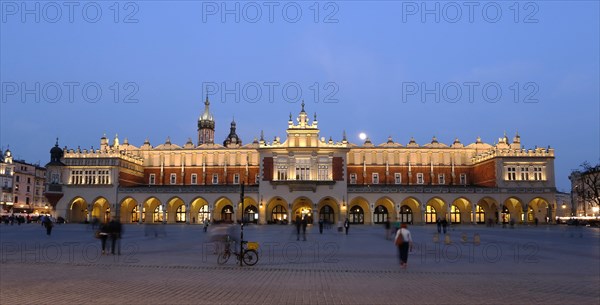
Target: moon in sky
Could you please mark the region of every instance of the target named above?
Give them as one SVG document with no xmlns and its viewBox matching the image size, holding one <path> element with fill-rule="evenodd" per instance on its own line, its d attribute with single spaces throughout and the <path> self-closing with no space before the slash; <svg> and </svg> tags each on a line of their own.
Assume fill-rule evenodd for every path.
<svg viewBox="0 0 600 305">
<path fill-rule="evenodd" d="M 362 132 L 359 134 L 359 138 L 362 140 L 365 140 L 367 136 L 364 132 Z"/>
</svg>

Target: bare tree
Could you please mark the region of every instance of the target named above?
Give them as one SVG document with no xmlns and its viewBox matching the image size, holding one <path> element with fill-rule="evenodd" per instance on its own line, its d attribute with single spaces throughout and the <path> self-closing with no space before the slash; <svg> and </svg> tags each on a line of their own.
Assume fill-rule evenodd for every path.
<svg viewBox="0 0 600 305">
<path fill-rule="evenodd" d="M 592 165 L 587 161 L 580 165 L 582 170 L 574 173 L 578 180 L 574 190 L 578 197 L 585 203 L 587 203 L 592 206 L 600 207 L 600 164 Z"/>
</svg>

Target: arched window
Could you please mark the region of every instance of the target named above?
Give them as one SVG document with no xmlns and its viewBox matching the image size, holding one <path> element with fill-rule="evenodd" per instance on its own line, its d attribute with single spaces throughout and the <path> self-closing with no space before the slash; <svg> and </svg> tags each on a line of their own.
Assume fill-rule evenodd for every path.
<svg viewBox="0 0 600 305">
<path fill-rule="evenodd" d="M 527 216 L 528 222 L 534 222 L 535 214 L 534 209 L 530 206 L 528 206 L 528 211 Z"/>
<path fill-rule="evenodd" d="M 478 223 L 485 223 L 485 212 L 483 208 L 479 205 L 477 205 L 476 209 L 475 218 L 475 222 Z"/>
<path fill-rule="evenodd" d="M 425 217 L 426 223 L 436 223 L 437 220 L 437 216 L 435 208 L 429 205 L 426 206 Z"/>
<path fill-rule="evenodd" d="M 110 220 L 111 211 L 110 207 L 107 207 L 105 213 L 104 218 L 104 222 L 109 222 Z"/>
<path fill-rule="evenodd" d="M 278 222 L 287 220 L 287 211 L 282 205 L 278 205 L 273 208 L 271 216 L 271 220 L 275 222 Z"/>
<path fill-rule="evenodd" d="M 387 219 L 388 221 L 388 212 L 387 208 L 382 205 L 380 205 L 375 208 L 374 217 L 374 222 L 378 224 L 386 222 Z"/>
<path fill-rule="evenodd" d="M 450 219 L 451 223 L 460 223 L 461 221 L 461 215 L 460 210 L 456 205 L 452 205 L 451 208 L 450 215 Z"/>
<path fill-rule="evenodd" d="M 221 213 L 222 221 L 231 222 L 233 221 L 233 208 L 231 205 L 227 205 L 222 208 Z"/>
<path fill-rule="evenodd" d="M 163 216 L 163 210 L 162 205 L 159 204 L 155 209 L 153 213 L 153 222 L 162 222 L 164 221 Z"/>
<path fill-rule="evenodd" d="M 332 224 L 334 223 L 334 210 L 329 205 L 325 205 L 320 209 L 319 216 L 325 223 Z"/>
<path fill-rule="evenodd" d="M 349 222 L 352 224 L 364 224 L 364 212 L 363 210 L 360 206 L 356 205 L 351 208 L 349 214 Z"/>
<path fill-rule="evenodd" d="M 186 208 L 184 204 L 183 204 L 179 206 L 176 211 L 176 221 L 177 223 L 181 223 L 186 221 Z"/>
<path fill-rule="evenodd" d="M 403 206 L 402 206 L 400 210 L 400 214 L 399 221 L 402 223 L 407 223 L 412 224 L 413 218 L 412 209 L 409 207 L 405 205 Z"/>
<path fill-rule="evenodd" d="M 139 210 L 137 205 L 135 205 L 132 210 L 131 213 L 131 221 L 132 223 L 136 223 L 139 222 Z"/>
<path fill-rule="evenodd" d="M 501 218 L 503 223 L 507 223 L 510 222 L 510 212 L 508 208 L 504 205 L 503 204 Z"/>
<path fill-rule="evenodd" d="M 256 207 L 251 205 L 251 206 L 246 207 L 244 213 L 244 222 L 258 223 L 258 211 Z"/>
<path fill-rule="evenodd" d="M 210 216 L 209 209 L 208 205 L 204 205 L 199 209 L 198 216 L 198 222 L 203 223 L 206 221 L 210 221 Z"/>
</svg>

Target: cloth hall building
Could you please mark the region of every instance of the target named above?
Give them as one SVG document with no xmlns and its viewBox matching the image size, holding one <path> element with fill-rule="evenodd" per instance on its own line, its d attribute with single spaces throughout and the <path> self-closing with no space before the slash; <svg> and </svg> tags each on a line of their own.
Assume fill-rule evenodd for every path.
<svg viewBox="0 0 600 305">
<path fill-rule="evenodd" d="M 390 139 L 376 146 L 368 139 L 361 145 L 350 143 L 344 134 L 341 140 L 320 138 L 317 117 L 310 118 L 303 106 L 294 121 L 290 113 L 284 140 L 278 137 L 269 142 L 262 136 L 250 143 L 243 143 L 236 133 L 236 123 L 232 121 L 228 137 L 220 145 L 214 138 L 216 124 L 207 97 L 204 111 L 198 119 L 198 138 L 196 144 L 189 140 L 181 146 L 169 141 L 154 147 L 146 140 L 139 148 L 125 140 L 100 138 L 100 149 L 61 149 L 57 143 L 50 151 L 51 160 L 47 165 L 46 196 L 55 209 L 56 216 L 62 216 L 70 222 L 82 222 L 96 217 L 105 221 L 116 216 L 124 223 L 201 223 L 207 220 L 221 222 L 249 221 L 261 224 L 288 223 L 298 215 L 305 215 L 314 222 L 321 218 L 334 224 L 349 219 L 350 223 L 367 224 L 400 221 L 416 224 L 433 223 L 444 218 L 453 223 L 513 222 L 523 223 L 553 219 L 556 214 L 554 163 L 554 150 L 550 148 L 522 149 L 520 135 L 515 135 L 511 142 L 505 134 L 494 146 L 478 140 L 466 146 L 457 139 L 450 145 L 439 142 L 435 137 L 428 143 L 421 145 L 411 139 L 405 146 Z M 243 205 L 240 196 L 240 184 L 244 184 Z"/>
</svg>

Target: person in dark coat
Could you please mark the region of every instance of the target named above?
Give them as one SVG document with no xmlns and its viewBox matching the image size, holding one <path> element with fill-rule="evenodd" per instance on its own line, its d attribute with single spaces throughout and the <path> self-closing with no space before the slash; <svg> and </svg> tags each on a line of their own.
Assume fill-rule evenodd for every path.
<svg viewBox="0 0 600 305">
<path fill-rule="evenodd" d="M 43 225 L 46 229 L 47 235 L 50 236 L 52 231 L 53 225 L 51 218 L 48 216 L 44 216 L 44 218 L 42 222 Z"/>
<path fill-rule="evenodd" d="M 385 234 L 385 238 L 386 240 L 390 239 L 391 225 L 391 224 L 389 220 L 390 219 L 386 219 L 385 223 L 384 221 Z"/>
<path fill-rule="evenodd" d="M 115 255 L 115 250 L 119 245 L 117 253 L 120 255 L 120 240 L 122 236 L 122 224 L 117 220 L 114 219 L 109 222 L 108 227 L 109 235 L 111 239 L 111 254 Z"/>
<path fill-rule="evenodd" d="M 299 240 L 300 236 L 300 232 L 302 224 L 302 221 L 299 215 L 296 215 L 295 222 L 297 233 L 297 240 Z"/>
<path fill-rule="evenodd" d="M 344 223 L 345 233 L 347 236 L 348 234 L 348 232 L 350 224 L 348 219 L 346 219 Z"/>
<path fill-rule="evenodd" d="M 303 240 L 306 241 L 306 232 L 308 221 L 306 214 L 302 219 L 302 230 Z"/>
<path fill-rule="evenodd" d="M 106 242 L 108 238 L 109 234 L 109 225 L 106 223 L 102 223 L 104 224 L 100 224 L 99 233 L 99 238 L 101 241 L 102 255 L 107 254 L 106 247 Z"/>
<path fill-rule="evenodd" d="M 448 223 L 446 219 L 444 218 L 441 222 L 442 227 L 444 235 L 446 233 L 447 229 L 447 227 Z"/>
<path fill-rule="evenodd" d="M 436 222 L 437 228 L 437 232 L 440 233 L 441 233 L 442 226 L 442 222 L 441 222 L 440 218 L 437 218 Z"/>
<path fill-rule="evenodd" d="M 321 234 L 323 233 L 324 221 L 323 219 L 319 219 L 319 233 Z"/>
</svg>

